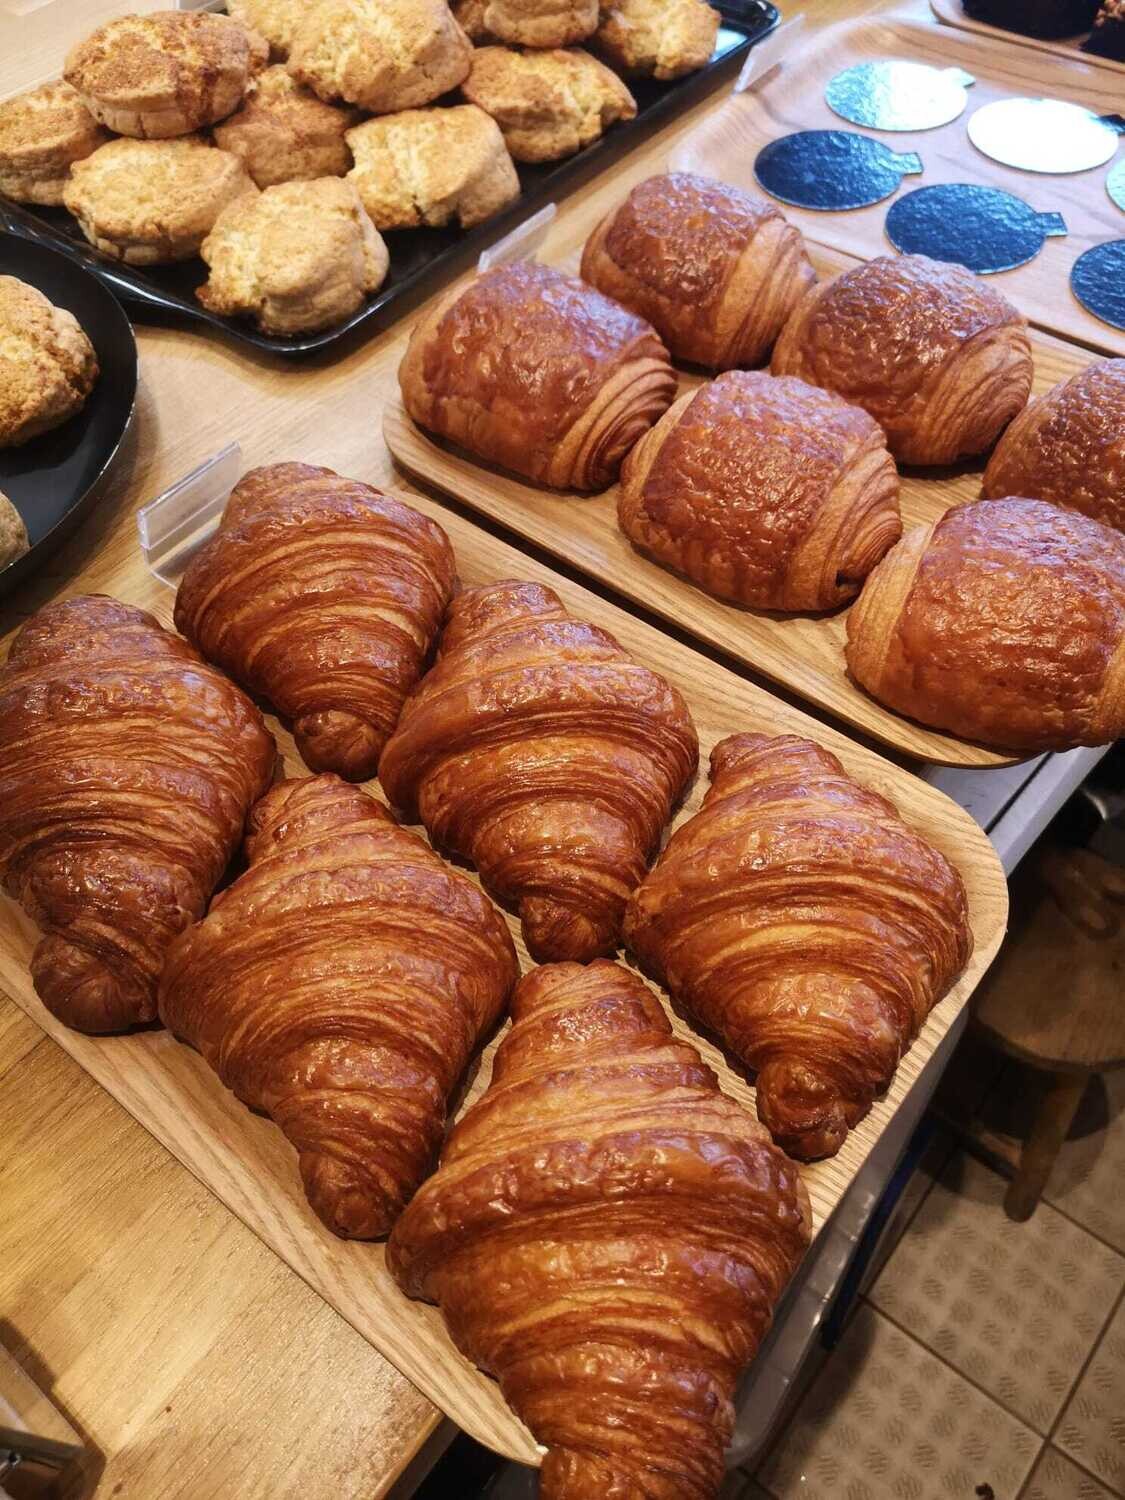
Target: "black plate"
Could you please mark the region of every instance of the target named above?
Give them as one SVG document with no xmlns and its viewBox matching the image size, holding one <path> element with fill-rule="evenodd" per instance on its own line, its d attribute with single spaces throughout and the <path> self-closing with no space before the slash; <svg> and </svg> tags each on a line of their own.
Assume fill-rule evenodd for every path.
<svg viewBox="0 0 1125 1500">
<path fill-rule="evenodd" d="M 77 523 L 96 498 L 99 483 L 118 452 L 132 414 L 137 388 L 137 350 L 132 328 L 118 301 L 96 277 L 92 276 L 70 257 L 11 233 L 0 233 L 0 274 L 14 276 L 36 287 L 54 303 L 74 314 L 96 350 L 100 376 L 81 411 L 59 427 L 16 448 L 0 448 L 0 489 L 11 499 L 24 520 L 29 535 L 30 551 L 0 571 L 0 593 L 7 592 L 43 561 Z"/>
<path fill-rule="evenodd" d="M 251 322 L 210 314 L 195 300 L 194 291 L 206 278 L 206 268 L 198 258 L 171 266 L 140 269 L 125 266 L 91 249 L 72 217 L 61 209 L 28 209 L 0 202 L 0 227 L 58 244 L 75 254 L 125 302 L 131 315 L 139 317 L 184 317 L 203 322 L 254 348 L 286 355 L 301 355 L 336 345 L 362 326 L 364 337 L 378 332 L 475 261 L 486 247 L 539 209 L 634 148 L 646 136 L 715 87 L 724 76 L 735 74 L 750 47 L 776 27 L 780 12 L 767 0 L 719 0 L 722 22 L 712 60 L 701 70 L 677 81 L 627 80 L 639 107 L 635 121 L 611 127 L 601 139 L 562 163 L 517 164 L 522 196 L 503 213 L 470 231 L 423 229 L 387 232 L 391 269 L 381 288 L 347 322 L 314 335 L 283 337 L 260 334 Z M 438 103 L 458 103 L 452 96 Z"/>
</svg>

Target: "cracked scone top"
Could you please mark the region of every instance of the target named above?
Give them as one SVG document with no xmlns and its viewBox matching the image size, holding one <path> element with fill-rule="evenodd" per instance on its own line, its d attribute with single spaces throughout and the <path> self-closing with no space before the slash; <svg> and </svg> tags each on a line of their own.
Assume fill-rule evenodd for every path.
<svg viewBox="0 0 1125 1500">
<path fill-rule="evenodd" d="M 637 111 L 633 96 L 615 73 L 580 48 L 522 52 L 499 46 L 476 48 L 470 74 L 463 87 L 464 96 L 497 120 L 514 160 L 528 162 L 555 160 L 573 154 L 599 138 L 611 123 L 634 118 Z"/>
<path fill-rule="evenodd" d="M 353 162 L 344 135 L 360 119 L 356 110 L 327 103 L 293 78 L 282 65 L 267 68 L 252 83 L 240 109 L 213 129 L 215 144 L 239 157 L 259 188 L 289 181 L 344 175 Z"/>
<path fill-rule="evenodd" d="M 22 202 L 46 205 L 60 205 L 72 162 L 84 158 L 110 139 L 87 109 L 78 93 L 65 81 L 52 81 L 0 103 L 0 195 Z"/>
<path fill-rule="evenodd" d="M 308 0 L 228 0 L 227 8 L 229 15 L 255 31 L 267 41 L 273 56 L 284 59 L 291 49 L 296 27 L 308 8 Z"/>
<path fill-rule="evenodd" d="M 16 447 L 60 425 L 82 408 L 98 376 L 98 363 L 93 347 L 73 314 L 52 304 L 38 289 L 12 276 L 0 276 L 0 448 Z"/>
</svg>

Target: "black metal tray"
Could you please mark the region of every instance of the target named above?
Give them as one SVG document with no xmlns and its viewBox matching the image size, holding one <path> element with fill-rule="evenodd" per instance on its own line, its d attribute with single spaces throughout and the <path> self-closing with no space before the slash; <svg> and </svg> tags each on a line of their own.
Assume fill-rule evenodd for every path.
<svg viewBox="0 0 1125 1500">
<path fill-rule="evenodd" d="M 556 201 L 581 182 L 632 150 L 639 141 L 712 90 L 719 82 L 737 71 L 749 49 L 776 26 L 780 15 L 770 0 L 719 0 L 722 22 L 712 60 L 701 70 L 682 79 L 663 83 L 649 79 L 628 80 L 639 109 L 634 121 L 611 127 L 603 137 L 568 160 L 538 165 L 517 165 L 522 188 L 519 199 L 494 219 L 469 231 L 423 229 L 388 232 L 390 268 L 383 286 L 346 322 L 317 334 L 287 337 L 259 334 L 250 321 L 224 317 L 206 311 L 195 299 L 194 291 L 206 278 L 206 268 L 199 258 L 169 266 L 139 269 L 115 261 L 90 247 L 73 218 L 62 209 L 29 209 L 0 200 L 0 228 L 45 242 L 77 258 L 115 293 L 134 318 L 153 320 L 185 318 L 208 324 L 239 342 L 267 352 L 293 357 L 353 343 L 382 330 L 477 259 L 484 249 L 548 202 Z"/>
</svg>

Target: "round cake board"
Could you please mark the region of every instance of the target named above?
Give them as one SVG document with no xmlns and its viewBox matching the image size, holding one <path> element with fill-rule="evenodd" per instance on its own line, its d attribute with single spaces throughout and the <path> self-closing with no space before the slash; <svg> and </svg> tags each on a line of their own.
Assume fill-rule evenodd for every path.
<svg viewBox="0 0 1125 1500">
<path fill-rule="evenodd" d="M 835 114 L 853 124 L 885 131 L 917 131 L 937 128 L 955 121 L 967 107 L 968 99 L 966 89 L 975 82 L 974 76 L 956 67 L 942 69 L 914 61 L 888 59 L 857 64 L 832 77 L 825 91 L 825 101 Z"/>
<path fill-rule="evenodd" d="M 1115 115 L 1100 116 L 1082 106 L 1056 99 L 1016 97 L 994 101 L 975 111 L 968 121 L 967 132 L 971 143 L 983 154 L 1003 165 L 1030 172 L 1059 175 L 1081 172 L 1103 165 L 1114 157 L 1125 129 L 1125 119 Z"/>
<path fill-rule="evenodd" d="M 1038 212 L 1020 198 L 999 189 L 972 184 L 943 184 L 920 188 L 904 195 L 888 211 L 885 234 L 899 252 L 926 255 L 938 260 L 956 262 L 981 275 L 1002 272 L 1024 264 L 1038 255 L 1047 237 L 1067 234 L 1067 225 L 1059 214 Z"/>
<path fill-rule="evenodd" d="M 896 153 L 880 141 L 848 131 L 819 130 L 794 133 L 769 143 L 759 152 L 755 164 L 755 176 L 765 191 L 781 201 L 802 208 L 826 211 L 840 211 L 865 207 L 891 196 L 900 186 L 903 176 L 923 172 L 922 160 L 914 153 Z"/>
</svg>

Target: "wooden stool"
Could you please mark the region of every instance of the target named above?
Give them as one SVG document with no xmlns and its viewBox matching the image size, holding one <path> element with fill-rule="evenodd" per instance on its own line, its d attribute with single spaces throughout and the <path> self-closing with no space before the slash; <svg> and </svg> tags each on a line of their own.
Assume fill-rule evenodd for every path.
<svg viewBox="0 0 1125 1500">
<path fill-rule="evenodd" d="M 1008 938 L 976 994 L 973 1019 L 985 1038 L 1000 1050 L 1042 1072 L 1041 1092 L 1031 1129 L 1013 1164 L 1015 1173 L 1004 1202 L 1009 1218 L 1025 1221 L 1035 1209 L 1091 1075 L 1125 1066 L 1125 871 L 1088 851 L 1051 849 L 1021 868 L 1012 882 L 1012 921 Z"/>
</svg>

